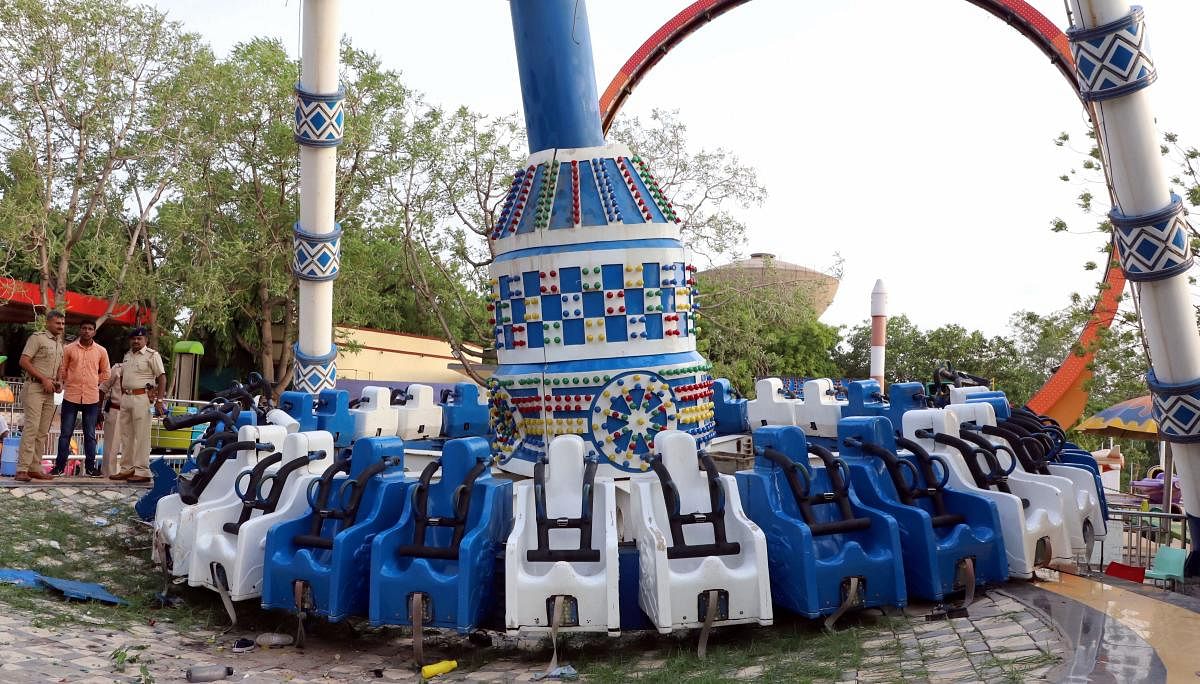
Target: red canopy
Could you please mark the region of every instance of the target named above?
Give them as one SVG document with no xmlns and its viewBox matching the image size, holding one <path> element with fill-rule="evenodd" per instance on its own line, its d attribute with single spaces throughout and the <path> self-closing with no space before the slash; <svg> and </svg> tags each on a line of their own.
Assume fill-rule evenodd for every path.
<svg viewBox="0 0 1200 684">
<path fill-rule="evenodd" d="M 26 283 L 0 277 L 0 323 L 26 323 L 34 320 L 35 307 L 40 307 L 42 303 L 41 291 L 37 284 Z M 68 291 L 65 296 L 66 311 L 68 323 L 76 323 L 84 319 L 95 319 L 104 314 L 108 307 L 108 299 Z M 124 325 L 145 324 L 149 319 L 149 312 L 135 305 L 117 303 L 114 307 L 107 322 Z M 47 298 L 51 307 L 55 308 L 55 297 L 53 292 L 49 292 Z"/>
</svg>

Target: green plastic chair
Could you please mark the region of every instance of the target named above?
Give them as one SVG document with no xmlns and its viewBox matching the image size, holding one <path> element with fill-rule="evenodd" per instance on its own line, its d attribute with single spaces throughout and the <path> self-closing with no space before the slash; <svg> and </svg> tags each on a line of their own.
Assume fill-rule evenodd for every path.
<svg viewBox="0 0 1200 684">
<path fill-rule="evenodd" d="M 1157 550 L 1150 569 L 1145 572 L 1146 578 L 1154 580 L 1156 584 L 1161 581 L 1167 582 L 1169 587 L 1173 589 L 1184 581 L 1184 568 L 1188 552 L 1184 549 L 1165 546 L 1160 546 Z"/>
</svg>

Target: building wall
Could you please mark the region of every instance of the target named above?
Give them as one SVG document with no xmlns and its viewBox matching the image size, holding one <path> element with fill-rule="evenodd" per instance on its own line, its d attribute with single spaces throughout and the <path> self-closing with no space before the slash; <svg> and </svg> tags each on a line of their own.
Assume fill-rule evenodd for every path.
<svg viewBox="0 0 1200 684">
<path fill-rule="evenodd" d="M 356 380 L 396 380 L 431 383 L 454 383 L 471 379 L 465 373 L 455 370 L 450 366 L 460 366 L 459 361 L 452 355 L 449 343 L 438 339 L 363 328 L 340 326 L 336 328 L 339 347 L 337 363 L 339 379 Z M 358 351 L 350 351 L 348 341 L 359 347 Z M 478 348 L 467 345 L 469 349 L 478 352 Z"/>
</svg>

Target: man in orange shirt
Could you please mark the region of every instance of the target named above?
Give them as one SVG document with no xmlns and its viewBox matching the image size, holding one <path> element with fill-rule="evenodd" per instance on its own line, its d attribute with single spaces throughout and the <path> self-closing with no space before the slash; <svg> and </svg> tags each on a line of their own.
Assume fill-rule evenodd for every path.
<svg viewBox="0 0 1200 684">
<path fill-rule="evenodd" d="M 83 425 L 86 474 L 91 477 L 100 477 L 102 472 L 95 466 L 96 448 L 96 425 L 100 407 L 99 387 L 109 376 L 109 362 L 107 350 L 94 342 L 95 326 L 91 321 L 86 321 L 79 326 L 78 340 L 64 347 L 60 376 L 64 387 L 57 460 L 51 475 L 61 475 L 65 470 L 70 450 L 70 444 L 78 413 L 83 413 Z"/>
</svg>

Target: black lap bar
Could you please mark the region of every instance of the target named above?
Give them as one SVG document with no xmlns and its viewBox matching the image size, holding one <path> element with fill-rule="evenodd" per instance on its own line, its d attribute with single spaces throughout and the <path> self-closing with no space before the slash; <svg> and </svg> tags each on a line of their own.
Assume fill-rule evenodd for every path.
<svg viewBox="0 0 1200 684">
<path fill-rule="evenodd" d="M 488 467 L 487 463 L 477 462 L 456 490 L 454 497 L 454 518 L 432 517 L 428 516 L 428 500 L 430 484 L 433 477 L 441 468 L 441 459 L 426 465 L 421 475 L 414 494 L 413 508 L 414 512 L 414 540 L 412 544 L 398 547 L 397 555 L 449 560 L 457 560 L 467 520 L 473 488 L 476 480 Z M 429 527 L 449 527 L 454 531 L 449 546 L 433 546 L 426 543 L 426 532 Z"/>
<path fill-rule="evenodd" d="M 981 489 L 993 488 L 1004 493 L 1012 493 L 1010 489 L 1004 472 L 992 451 L 978 447 L 961 438 L 943 433 L 935 433 L 931 430 L 917 430 L 916 436 L 923 439 L 932 439 L 936 442 L 952 447 L 960 452 L 977 487 Z M 979 464 L 978 457 L 983 457 L 988 466 L 988 472 L 984 472 Z M 968 433 L 971 431 L 960 429 L 960 432 Z"/>
<path fill-rule="evenodd" d="M 256 510 L 265 515 L 275 511 L 288 478 L 296 471 L 307 466 L 310 459 L 304 457 L 296 458 L 279 468 L 275 473 L 263 476 L 260 470 L 260 477 L 252 491 L 248 491 L 243 499 L 243 506 L 239 520 L 235 523 L 226 523 L 223 527 L 224 531 L 236 535 L 244 523 L 248 521 Z M 259 498 L 258 493 L 265 482 L 271 482 L 271 490 L 266 499 Z"/>
<path fill-rule="evenodd" d="M 870 519 L 865 517 L 855 517 L 849 497 L 849 482 L 843 478 L 844 463 L 827 449 L 819 445 L 810 443 L 808 447 L 809 453 L 815 455 L 822 461 L 831 484 L 832 491 L 811 495 L 797 500 L 801 513 L 813 536 L 818 536 L 859 531 L 870 528 Z M 835 503 L 842 519 L 826 522 L 817 522 L 813 506 Z"/>
<path fill-rule="evenodd" d="M 190 476 L 180 476 L 176 483 L 182 502 L 188 505 L 195 504 L 224 462 L 234 458 L 239 450 L 255 449 L 260 445 L 256 442 L 247 440 L 225 444 L 217 451 L 205 453 L 208 457 L 196 471 Z"/>
<path fill-rule="evenodd" d="M 740 552 L 740 543 L 728 541 L 724 516 L 724 498 L 719 476 L 711 456 L 701 452 L 699 461 L 707 476 L 711 512 L 681 513 L 681 501 L 678 489 L 659 454 L 650 460 L 650 467 L 660 479 L 672 537 L 672 544 L 667 550 L 667 558 L 672 559 L 693 558 L 736 554 Z M 708 524 L 712 526 L 714 542 L 705 544 L 689 544 L 685 541 L 683 525 Z"/>
<path fill-rule="evenodd" d="M 898 446 L 912 452 L 917 459 L 918 467 L 927 486 L 924 490 L 914 489 L 912 493 L 914 498 L 928 497 L 933 505 L 932 523 L 933 527 L 942 527 L 953 526 L 966 522 L 965 517 L 960 514 L 949 512 L 945 502 L 943 485 L 934 474 L 932 464 L 936 458 L 926 451 L 920 444 L 897 434 L 896 441 Z M 938 459 L 942 467 L 948 471 L 944 475 L 949 476 L 948 470 L 949 466 L 944 460 Z"/>
<path fill-rule="evenodd" d="M 318 480 L 316 500 L 312 504 L 313 515 L 310 525 L 310 533 L 293 536 L 293 543 L 299 546 L 305 546 L 328 549 L 332 549 L 333 545 L 332 538 L 326 538 L 321 534 L 323 526 L 325 520 L 333 515 L 329 508 L 329 501 L 332 495 L 333 482 L 337 474 L 350 471 L 350 459 L 342 457 L 326 468 Z"/>
<path fill-rule="evenodd" d="M 312 534 L 296 535 L 293 540 L 296 545 L 332 549 L 333 545 L 333 537 L 355 523 L 366 485 L 370 479 L 394 463 L 393 459 L 383 459 L 372 464 L 359 473 L 355 479 L 347 481 L 353 488 L 349 499 L 342 508 L 329 508 L 329 493 L 333 484 L 333 477 L 330 470 L 336 466 L 330 466 L 322 476 L 321 486 L 325 487 L 318 496 L 317 507 L 313 512 Z M 325 520 L 335 520 L 335 527 L 327 538 L 321 534 Z M 325 474 L 330 474 L 329 480 L 325 482 Z M 349 462 L 340 462 L 345 463 L 348 470 Z"/>
<path fill-rule="evenodd" d="M 538 548 L 527 551 L 527 559 L 531 562 L 554 562 L 558 561 L 579 562 L 598 562 L 601 558 L 600 550 L 592 548 L 594 482 L 598 462 L 593 459 L 587 459 L 582 484 L 580 517 L 574 518 L 563 517 L 550 519 L 547 510 L 545 486 L 546 457 L 542 455 L 536 463 L 534 469 L 534 493 Z M 552 529 L 579 529 L 579 546 L 575 549 L 551 549 L 549 543 L 549 534 Z"/>
</svg>

